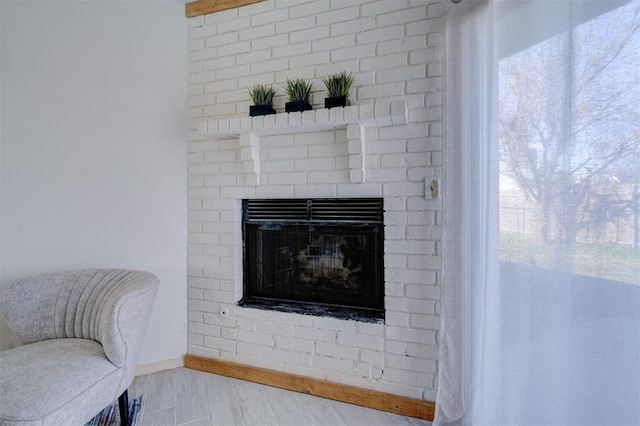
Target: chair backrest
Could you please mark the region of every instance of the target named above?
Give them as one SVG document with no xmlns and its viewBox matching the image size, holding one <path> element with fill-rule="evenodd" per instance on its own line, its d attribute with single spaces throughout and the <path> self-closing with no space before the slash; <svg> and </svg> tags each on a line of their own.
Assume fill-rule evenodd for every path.
<svg viewBox="0 0 640 426">
<path fill-rule="evenodd" d="M 120 367 L 127 363 L 129 368 L 135 368 L 148 320 L 159 285 L 157 276 L 147 272 L 115 269 L 89 269 L 45 274 L 12 281 L 0 289 L 0 311 L 13 331 L 23 344 L 49 339 L 64 338 L 82 338 L 94 340 L 101 343 L 109 360 L 115 365 Z"/>
</svg>

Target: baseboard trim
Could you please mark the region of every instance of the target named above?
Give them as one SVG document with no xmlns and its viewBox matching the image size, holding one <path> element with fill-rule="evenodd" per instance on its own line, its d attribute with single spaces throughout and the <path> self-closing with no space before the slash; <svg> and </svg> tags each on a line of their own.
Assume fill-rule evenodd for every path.
<svg viewBox="0 0 640 426">
<path fill-rule="evenodd" d="M 244 380 L 330 399 L 425 420 L 433 421 L 436 403 L 346 385 L 277 371 L 187 354 L 184 361 L 185 367 L 192 369 Z"/>
<path fill-rule="evenodd" d="M 175 358 L 141 365 L 137 367 L 135 375 L 137 376 L 155 373 L 161 371 L 167 370 L 184 366 L 184 357 Z"/>
</svg>

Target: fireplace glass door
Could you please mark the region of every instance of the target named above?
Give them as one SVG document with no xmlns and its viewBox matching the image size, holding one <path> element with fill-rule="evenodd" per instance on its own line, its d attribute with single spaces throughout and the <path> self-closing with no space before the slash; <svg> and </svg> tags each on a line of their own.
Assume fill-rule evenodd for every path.
<svg viewBox="0 0 640 426">
<path fill-rule="evenodd" d="M 382 318 L 384 296 L 383 273 L 383 208 L 381 199 L 288 199 L 284 200 L 245 200 L 243 204 L 244 270 L 244 297 L 240 304 L 259 307 L 263 306 L 284 310 L 315 314 L 363 315 L 373 318 Z"/>
</svg>

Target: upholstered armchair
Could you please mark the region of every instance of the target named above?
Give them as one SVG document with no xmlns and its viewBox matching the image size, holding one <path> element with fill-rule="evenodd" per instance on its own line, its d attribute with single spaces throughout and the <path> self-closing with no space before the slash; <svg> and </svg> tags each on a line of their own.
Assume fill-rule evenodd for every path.
<svg viewBox="0 0 640 426">
<path fill-rule="evenodd" d="M 110 269 L 92 269 L 48 274 L 13 281 L 0 288 L 0 312 L 23 345 L 0 353 L 0 425 L 83 425 L 118 397 L 122 423 L 128 424 L 127 390 L 134 377 L 142 341 L 159 284 L 157 277 L 148 272 Z"/>
</svg>

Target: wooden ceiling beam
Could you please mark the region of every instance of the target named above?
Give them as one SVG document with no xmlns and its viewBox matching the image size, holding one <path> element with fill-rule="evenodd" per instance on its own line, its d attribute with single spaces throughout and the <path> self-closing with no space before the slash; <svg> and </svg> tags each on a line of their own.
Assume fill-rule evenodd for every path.
<svg viewBox="0 0 640 426">
<path fill-rule="evenodd" d="M 197 0 L 197 1 L 186 4 L 186 16 L 189 18 L 225 10 L 239 7 L 261 2 L 267 0 Z"/>
</svg>

